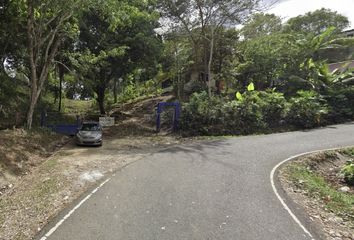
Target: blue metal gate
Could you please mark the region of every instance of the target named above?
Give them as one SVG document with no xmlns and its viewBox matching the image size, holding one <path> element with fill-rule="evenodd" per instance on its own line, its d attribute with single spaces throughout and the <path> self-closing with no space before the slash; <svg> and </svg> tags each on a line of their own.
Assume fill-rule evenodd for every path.
<svg viewBox="0 0 354 240">
<path fill-rule="evenodd" d="M 156 131 L 159 132 L 161 128 L 161 114 L 167 106 L 168 107 L 174 107 L 173 124 L 173 129 L 175 132 L 178 128 L 178 124 L 180 116 L 181 109 L 180 104 L 179 102 L 159 102 L 157 106 L 157 114 L 156 127 Z"/>
</svg>

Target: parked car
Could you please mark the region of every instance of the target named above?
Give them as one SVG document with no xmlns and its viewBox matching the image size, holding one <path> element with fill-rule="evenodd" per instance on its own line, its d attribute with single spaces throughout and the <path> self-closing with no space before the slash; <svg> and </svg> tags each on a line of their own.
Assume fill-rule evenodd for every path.
<svg viewBox="0 0 354 240">
<path fill-rule="evenodd" d="M 75 137 L 75 140 L 77 145 L 96 146 L 102 146 L 103 141 L 103 137 L 102 128 L 98 122 L 83 122 L 77 133 Z"/>
</svg>

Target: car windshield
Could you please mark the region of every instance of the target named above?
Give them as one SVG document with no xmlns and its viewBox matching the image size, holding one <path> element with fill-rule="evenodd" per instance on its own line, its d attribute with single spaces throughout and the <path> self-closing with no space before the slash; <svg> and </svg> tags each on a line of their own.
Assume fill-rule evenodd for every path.
<svg viewBox="0 0 354 240">
<path fill-rule="evenodd" d="M 80 130 L 83 131 L 99 131 L 100 129 L 99 125 L 95 123 L 86 123 L 88 124 L 83 124 Z"/>
</svg>

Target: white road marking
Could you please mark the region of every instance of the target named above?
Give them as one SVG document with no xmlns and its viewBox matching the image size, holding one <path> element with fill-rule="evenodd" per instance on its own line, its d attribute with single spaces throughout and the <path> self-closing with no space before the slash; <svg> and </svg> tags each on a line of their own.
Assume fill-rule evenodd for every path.
<svg viewBox="0 0 354 240">
<path fill-rule="evenodd" d="M 109 178 L 103 182 L 88 195 L 82 200 L 67 214 L 52 228 L 39 240 L 47 240 L 63 223 L 83 204 L 90 198 L 91 198 L 93 194 L 97 192 L 101 187 L 111 180 L 111 178 Z"/>
<path fill-rule="evenodd" d="M 270 179 L 273 190 L 275 194 L 283 206 L 284 208 L 290 215 L 293 219 L 303 230 L 312 240 L 315 240 L 313 236 L 290 209 L 287 205 L 282 197 L 281 197 L 276 188 L 274 181 L 275 172 L 276 172 L 278 168 L 287 162 L 306 155 L 322 152 L 327 151 L 331 151 L 338 150 L 344 148 L 353 147 L 351 146 L 347 146 L 345 147 L 337 148 L 325 149 L 307 152 L 300 154 L 292 156 L 276 165 L 272 170 L 270 175 Z"/>
</svg>

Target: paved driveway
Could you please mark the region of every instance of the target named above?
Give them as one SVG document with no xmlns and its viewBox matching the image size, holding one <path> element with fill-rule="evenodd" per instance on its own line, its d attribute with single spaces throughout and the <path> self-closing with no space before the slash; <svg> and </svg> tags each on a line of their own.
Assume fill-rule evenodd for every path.
<svg viewBox="0 0 354 240">
<path fill-rule="evenodd" d="M 346 124 L 309 131 L 234 138 L 208 143 L 174 147 L 155 154 L 148 158 L 130 165 L 118 172 L 101 188 L 56 229 L 47 239 L 52 240 L 72 239 L 77 240 L 161 240 L 205 240 L 209 239 L 232 240 L 251 240 L 255 239 L 266 240 L 302 240 L 311 239 L 300 227 L 283 207 L 273 191 L 270 181 L 270 173 L 276 164 L 293 155 L 314 150 L 354 145 L 354 124 Z M 44 233 L 52 228 L 71 208 L 45 229 Z M 304 222 L 305 227 L 316 237 L 313 227 Z M 295 209 L 295 213 L 302 213 Z"/>
</svg>

